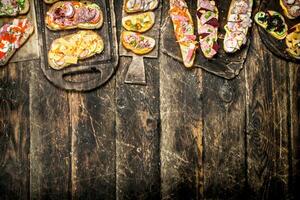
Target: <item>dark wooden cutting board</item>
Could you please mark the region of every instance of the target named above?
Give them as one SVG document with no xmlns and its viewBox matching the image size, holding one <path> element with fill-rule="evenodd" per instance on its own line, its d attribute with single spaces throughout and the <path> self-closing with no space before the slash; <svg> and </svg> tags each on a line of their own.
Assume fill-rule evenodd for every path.
<svg viewBox="0 0 300 200">
<path fill-rule="evenodd" d="M 38 26 L 41 33 L 40 41 L 42 52 L 41 66 L 45 75 L 51 83 L 65 90 L 86 91 L 94 89 L 106 83 L 115 72 L 118 62 L 118 47 L 117 43 L 115 17 L 113 0 L 93 0 L 90 2 L 94 2 L 98 4 L 103 12 L 104 22 L 101 28 L 93 31 L 97 32 L 102 38 L 104 42 L 104 51 L 100 54 L 81 61 L 77 64 L 66 68 L 62 70 L 55 70 L 50 67 L 48 63 L 48 52 L 50 49 L 51 43 L 56 39 L 79 31 L 79 29 L 59 31 L 52 31 L 47 28 L 45 24 L 45 19 L 46 13 L 52 5 L 48 5 L 41 1 L 37 1 L 37 12 L 39 17 Z"/>
<path fill-rule="evenodd" d="M 231 1 L 230 0 L 226 1 L 222 0 L 216 0 L 216 3 L 219 10 L 219 21 L 220 25 L 219 30 L 219 38 L 218 42 L 221 48 L 218 53 L 213 59 L 209 60 L 204 57 L 199 47 L 196 54 L 195 62 L 194 66 L 199 67 L 218 76 L 228 79 L 235 78 L 240 72 L 243 67 L 244 63 L 246 59 L 250 43 L 250 36 L 248 37 L 248 41 L 246 45 L 242 46 L 240 50 L 235 53 L 231 54 L 226 53 L 223 49 L 223 39 L 225 35 L 224 27 L 227 22 L 227 16 Z M 162 31 L 162 51 L 166 54 L 179 61 L 182 62 L 182 58 L 179 46 L 176 42 L 175 33 L 174 35 L 173 25 L 169 16 L 167 11 L 164 20 Z M 197 33 L 197 20 L 196 15 L 197 5 L 197 1 L 185 1 L 188 3 L 189 9 L 191 13 L 195 27 L 195 33 Z M 169 9 L 169 1 L 164 1 L 164 5 Z"/>
<path fill-rule="evenodd" d="M 300 63 L 300 60 L 298 60 L 292 57 L 287 53 L 286 48 L 285 39 L 283 40 L 278 40 L 273 37 L 266 31 L 261 27 L 259 25 L 259 33 L 262 40 L 265 46 L 273 53 L 277 56 L 288 61 L 297 62 L 295 63 Z M 284 16 L 283 11 L 280 5 L 279 0 L 263 0 L 259 8 L 260 11 L 274 10 L 282 14 L 285 18 L 285 20 L 289 28 L 291 28 L 295 25 L 299 23 L 300 23 L 300 18 L 291 20 Z"/>
</svg>

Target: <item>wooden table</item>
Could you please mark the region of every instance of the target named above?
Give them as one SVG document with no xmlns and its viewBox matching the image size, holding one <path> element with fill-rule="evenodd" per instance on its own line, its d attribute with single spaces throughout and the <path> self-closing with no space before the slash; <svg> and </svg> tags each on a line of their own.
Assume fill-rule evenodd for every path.
<svg viewBox="0 0 300 200">
<path fill-rule="evenodd" d="M 203 198 L 240 199 L 247 197 L 262 199 L 291 198 L 297 191 L 295 184 L 299 184 L 300 134 L 299 122 L 300 114 L 300 65 L 286 62 L 273 56 L 261 43 L 256 25 L 252 30 L 252 42 L 244 69 L 236 79 L 230 80 L 219 78 L 199 69 L 187 70 L 179 63 L 160 52 L 160 59 L 146 59 L 147 86 L 140 86 L 123 84 L 131 58 L 121 57 L 117 73 L 104 87 L 88 93 L 66 92 L 55 87 L 46 80 L 41 70 L 39 60 L 15 64 L 0 68 L 0 199 L 80 199 L 199 199 Z M 116 11 L 120 30 L 121 7 L 118 1 Z"/>
</svg>

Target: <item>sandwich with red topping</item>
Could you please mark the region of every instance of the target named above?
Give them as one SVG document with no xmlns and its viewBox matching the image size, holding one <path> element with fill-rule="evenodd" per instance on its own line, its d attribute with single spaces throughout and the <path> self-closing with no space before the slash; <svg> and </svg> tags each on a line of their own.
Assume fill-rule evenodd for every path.
<svg viewBox="0 0 300 200">
<path fill-rule="evenodd" d="M 284 12 L 285 16 L 289 18 L 290 19 L 294 19 L 299 17 L 300 15 L 300 0 L 280 0 L 280 4 Z"/>
<path fill-rule="evenodd" d="M 5 65 L 14 54 L 29 38 L 33 33 L 34 32 L 34 28 L 32 23 L 26 18 L 24 19 L 15 19 L 11 22 L 3 25 L 0 29 L 0 65 Z"/>
<path fill-rule="evenodd" d="M 219 25 L 218 21 L 219 17 L 218 9 L 214 0 L 198 0 L 197 18 L 198 30 L 200 46 L 204 56 L 209 59 L 213 58 L 217 53 L 219 49 L 219 46 L 217 42 L 218 38 L 218 29 Z"/>
<path fill-rule="evenodd" d="M 103 14 L 100 7 L 95 3 L 87 1 L 62 1 L 56 3 L 51 7 L 47 13 L 45 20 L 47 27 L 51 30 L 62 30 L 79 28 L 84 29 L 97 29 L 101 27 L 103 23 Z"/>
<path fill-rule="evenodd" d="M 227 19 L 227 23 L 224 28 L 225 28 L 226 32 L 223 45 L 225 52 L 229 53 L 233 53 L 237 51 L 241 48 L 241 46 L 247 43 L 247 37 L 248 31 L 252 24 L 251 16 L 252 12 L 253 4 L 253 0 L 232 0 L 231 3 Z"/>
<path fill-rule="evenodd" d="M 183 0 L 170 0 L 170 11 L 169 11 L 173 24 L 175 34 L 178 45 L 179 44 L 184 64 L 188 68 L 193 66 L 194 62 L 197 45 L 196 37 L 194 31 L 194 26 L 192 18 L 190 13 L 188 9 L 187 3 Z"/>
<path fill-rule="evenodd" d="M 30 4 L 29 0 L 0 0 L 0 16 L 14 16 L 26 14 L 29 10 L 30 6 Z"/>
<path fill-rule="evenodd" d="M 138 55 L 142 55 L 150 53 L 154 48 L 156 43 L 155 41 L 156 40 L 152 38 L 139 33 L 128 31 L 123 31 L 121 37 L 121 41 L 123 46 L 128 50 Z"/>
</svg>

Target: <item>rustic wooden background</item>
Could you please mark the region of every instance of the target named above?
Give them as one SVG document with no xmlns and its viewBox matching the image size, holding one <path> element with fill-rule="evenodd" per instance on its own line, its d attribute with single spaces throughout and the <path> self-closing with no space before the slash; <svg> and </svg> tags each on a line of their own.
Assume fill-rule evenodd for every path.
<svg viewBox="0 0 300 200">
<path fill-rule="evenodd" d="M 299 120 L 300 116 L 300 65 L 286 62 L 273 56 L 262 43 L 255 26 L 252 30 L 252 41 L 245 67 L 238 78 L 229 81 L 217 77 L 199 69 L 187 70 L 182 65 L 161 53 L 159 59 L 146 59 L 147 86 L 125 85 L 123 81 L 131 58 L 121 58 L 118 71 L 108 84 L 101 88 L 89 93 L 66 92 L 55 87 L 46 80 L 41 70 L 39 61 L 24 62 L 0 68 L 0 199 L 160 199 L 293 199 L 297 192 L 296 183 L 299 184 L 300 134 Z M 119 24 L 121 10 L 120 1 L 116 1 L 116 10 Z"/>
</svg>

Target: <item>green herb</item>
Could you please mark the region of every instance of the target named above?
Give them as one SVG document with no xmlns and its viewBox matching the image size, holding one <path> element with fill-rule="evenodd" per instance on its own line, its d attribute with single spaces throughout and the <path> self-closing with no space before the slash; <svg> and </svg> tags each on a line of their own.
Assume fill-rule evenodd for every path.
<svg viewBox="0 0 300 200">
<path fill-rule="evenodd" d="M 17 2 L 21 9 L 24 9 L 25 5 L 25 0 L 17 0 Z"/>
</svg>

